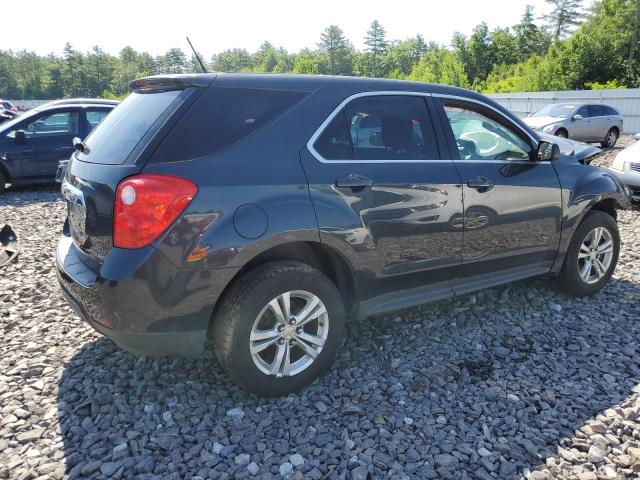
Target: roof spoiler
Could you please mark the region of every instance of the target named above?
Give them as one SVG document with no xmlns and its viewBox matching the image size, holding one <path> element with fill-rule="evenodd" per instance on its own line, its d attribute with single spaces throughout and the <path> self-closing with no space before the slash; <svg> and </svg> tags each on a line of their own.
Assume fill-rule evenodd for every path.
<svg viewBox="0 0 640 480">
<path fill-rule="evenodd" d="M 215 79 L 218 74 L 180 74 L 178 75 L 160 75 L 136 79 L 129 84 L 131 90 L 137 93 L 154 93 L 166 91 L 177 90 L 193 87 L 208 87 Z"/>
</svg>

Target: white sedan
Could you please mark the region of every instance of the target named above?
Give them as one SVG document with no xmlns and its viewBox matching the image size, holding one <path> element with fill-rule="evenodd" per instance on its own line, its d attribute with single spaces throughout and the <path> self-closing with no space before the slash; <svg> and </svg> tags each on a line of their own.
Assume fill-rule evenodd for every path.
<svg viewBox="0 0 640 480">
<path fill-rule="evenodd" d="M 632 200 L 635 202 L 640 202 L 640 141 L 639 141 L 627 147 L 618 154 L 614 160 L 609 170 L 617 176 L 621 182 L 627 185 L 632 190 Z M 636 140 L 640 140 L 640 133 L 635 135 Z"/>
</svg>

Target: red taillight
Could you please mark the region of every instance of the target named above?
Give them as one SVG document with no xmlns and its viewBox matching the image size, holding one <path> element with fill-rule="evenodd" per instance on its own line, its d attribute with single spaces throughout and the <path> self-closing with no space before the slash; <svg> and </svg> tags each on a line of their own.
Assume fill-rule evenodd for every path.
<svg viewBox="0 0 640 480">
<path fill-rule="evenodd" d="M 116 247 L 133 249 L 144 247 L 156 240 L 185 209 L 193 199 L 198 190 L 196 185 L 192 182 L 183 178 L 173 176 L 150 174 L 141 174 L 126 179 L 119 184 L 116 191 L 114 214 L 113 242 Z"/>
</svg>

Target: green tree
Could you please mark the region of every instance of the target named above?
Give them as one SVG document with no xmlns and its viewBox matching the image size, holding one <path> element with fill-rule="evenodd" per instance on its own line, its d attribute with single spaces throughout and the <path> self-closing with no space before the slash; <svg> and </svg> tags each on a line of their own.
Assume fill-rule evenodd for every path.
<svg viewBox="0 0 640 480">
<path fill-rule="evenodd" d="M 252 69 L 252 62 L 251 55 L 244 49 L 235 48 L 235 49 L 226 50 L 212 57 L 212 67 L 214 71 L 225 72 L 238 72 L 250 70 Z"/>
<path fill-rule="evenodd" d="M 337 25 L 329 25 L 321 35 L 320 41 L 318 45 L 320 52 L 325 56 L 325 66 L 321 69 L 321 73 L 327 73 L 333 75 L 350 75 L 353 73 L 352 50 L 352 46 L 344 36 L 343 32 Z"/>
<path fill-rule="evenodd" d="M 467 88 L 470 86 L 464 67 L 456 53 L 443 48 L 428 51 L 414 67 L 408 78 L 411 80 L 452 85 Z"/>
<path fill-rule="evenodd" d="M 547 34 L 537 26 L 534 20 L 534 9 L 532 5 L 526 5 L 525 10 L 521 18 L 521 22 L 513 27 L 517 41 L 519 61 L 523 61 L 535 54 L 542 54 L 546 52 L 551 40 Z"/>
<path fill-rule="evenodd" d="M 380 59 L 385 52 L 388 44 L 386 40 L 386 32 L 380 23 L 375 19 L 371 24 L 369 29 L 366 34 L 364 41 L 368 48 L 364 49 L 368 52 L 371 63 L 371 72 L 373 77 L 377 77 L 379 73 L 379 67 Z"/>
<path fill-rule="evenodd" d="M 556 42 L 562 38 L 574 27 L 581 23 L 581 19 L 584 15 L 581 10 L 582 4 L 582 0 L 545 0 L 545 2 L 553 6 L 553 10 L 548 14 L 542 17 L 547 21 L 553 36 L 553 41 Z"/>
</svg>

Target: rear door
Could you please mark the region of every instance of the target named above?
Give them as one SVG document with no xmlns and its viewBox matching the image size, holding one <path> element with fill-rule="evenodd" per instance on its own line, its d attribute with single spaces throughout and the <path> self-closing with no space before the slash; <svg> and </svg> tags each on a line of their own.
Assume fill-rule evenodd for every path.
<svg viewBox="0 0 640 480">
<path fill-rule="evenodd" d="M 589 109 L 591 124 L 590 136 L 592 141 L 601 141 L 605 139 L 606 134 L 611 126 L 611 122 L 607 118 L 605 108 L 601 105 L 589 105 Z"/>
<path fill-rule="evenodd" d="M 484 104 L 460 99 L 440 98 L 439 102 L 452 156 L 463 181 L 464 217 L 461 223 L 464 233 L 462 264 L 455 288 L 456 294 L 549 271 L 555 258 L 560 238 L 562 207 L 559 181 L 551 162 L 533 160 L 534 141 L 526 132 L 497 110 Z"/>
<path fill-rule="evenodd" d="M 459 176 L 452 161 L 440 157 L 431 111 L 435 111 L 430 96 L 415 94 L 384 94 L 368 93 L 355 96 L 345 102 L 325 121 L 300 155 L 310 185 L 311 197 L 315 207 L 322 240 L 352 253 L 359 268 L 363 309 L 368 314 L 448 295 L 452 292 L 453 281 L 461 260 L 462 232 L 457 223 L 462 214 L 462 190 Z"/>
</svg>

